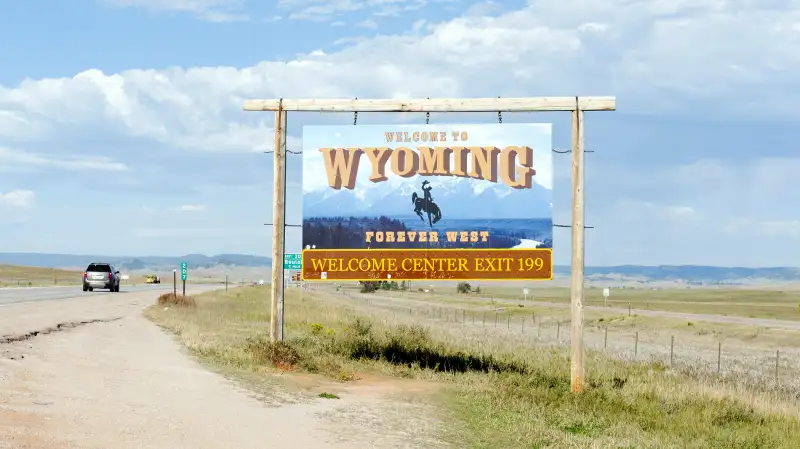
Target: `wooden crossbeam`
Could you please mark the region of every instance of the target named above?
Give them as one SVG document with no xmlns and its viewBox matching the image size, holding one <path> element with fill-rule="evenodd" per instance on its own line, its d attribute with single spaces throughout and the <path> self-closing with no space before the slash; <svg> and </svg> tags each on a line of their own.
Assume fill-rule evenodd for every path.
<svg viewBox="0 0 800 449">
<path fill-rule="evenodd" d="M 542 97 L 520 98 L 451 98 L 429 99 L 284 99 L 245 100 L 244 111 L 276 111 L 280 109 L 288 111 L 333 112 L 499 112 L 571 111 L 578 109 L 584 111 L 616 111 L 616 96 L 579 96 L 577 97 Z"/>
</svg>

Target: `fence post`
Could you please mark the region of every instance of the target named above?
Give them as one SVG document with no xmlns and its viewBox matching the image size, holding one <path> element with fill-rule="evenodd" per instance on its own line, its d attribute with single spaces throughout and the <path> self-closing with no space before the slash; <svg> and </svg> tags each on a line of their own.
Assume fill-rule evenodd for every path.
<svg viewBox="0 0 800 449">
<path fill-rule="evenodd" d="M 508 314 L 507 317 L 507 329 L 510 329 L 510 314 Z"/>
<path fill-rule="evenodd" d="M 776 350 L 776 356 L 775 375 L 775 380 L 776 386 L 780 383 L 778 382 L 779 378 L 779 350 Z"/>
<path fill-rule="evenodd" d="M 628 315 L 630 318 L 631 314 L 631 304 L 629 301 L 628 306 Z"/>
<path fill-rule="evenodd" d="M 557 343 L 560 342 L 560 321 L 558 321 L 557 324 Z"/>
<path fill-rule="evenodd" d="M 498 319 L 498 313 L 496 310 L 495 315 L 495 328 L 497 327 Z"/>
<path fill-rule="evenodd" d="M 464 308 L 462 311 L 462 323 L 466 323 L 466 311 Z"/>
<path fill-rule="evenodd" d="M 717 374 L 720 374 L 721 368 L 721 342 L 722 341 L 718 342 L 718 348 L 717 367 Z"/>
<path fill-rule="evenodd" d="M 674 344 L 674 335 L 671 336 L 670 356 L 670 368 L 674 367 L 673 366 Z"/>
<path fill-rule="evenodd" d="M 607 326 L 603 329 L 605 329 L 604 334 L 604 350 L 607 350 L 608 332 L 608 328 Z"/>
<path fill-rule="evenodd" d="M 482 325 L 485 326 L 485 318 L 486 312 L 483 312 L 482 317 Z"/>
<path fill-rule="evenodd" d="M 525 319 L 524 314 L 521 318 L 521 333 L 524 333 Z"/>
<path fill-rule="evenodd" d="M 634 358 L 636 358 L 638 354 L 638 347 L 639 333 L 638 330 L 635 334 L 635 343 L 634 354 Z"/>
</svg>

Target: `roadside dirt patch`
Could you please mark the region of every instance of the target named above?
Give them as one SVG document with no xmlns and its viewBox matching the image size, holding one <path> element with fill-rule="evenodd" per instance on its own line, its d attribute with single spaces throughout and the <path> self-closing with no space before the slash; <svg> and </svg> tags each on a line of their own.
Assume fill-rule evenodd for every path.
<svg viewBox="0 0 800 449">
<path fill-rule="evenodd" d="M 186 355 L 170 335 L 141 316 L 141 308 L 154 302 L 154 294 L 150 292 L 88 301 L 61 301 L 52 303 L 53 315 L 47 313 L 47 305 L 31 304 L 5 308 L 1 324 L 28 317 L 26 325 L 13 330 L 31 333 L 31 326 L 52 327 L 64 319 L 76 322 L 124 316 L 116 321 L 96 323 L 23 341 L 7 343 L 2 348 L 10 357 L 0 359 L 0 448 L 178 448 L 240 449 L 289 446 L 306 448 L 437 447 L 442 445 L 423 435 L 433 434 L 435 424 L 424 418 L 429 410 L 413 401 L 398 399 L 404 394 L 404 382 L 383 383 L 373 378 L 333 391 L 334 382 L 316 389 L 317 395 L 298 395 L 293 403 L 270 407 L 253 393 L 206 369 Z M 321 392 L 335 393 L 339 399 L 317 398 Z M 301 376 L 299 382 L 310 382 Z"/>
</svg>

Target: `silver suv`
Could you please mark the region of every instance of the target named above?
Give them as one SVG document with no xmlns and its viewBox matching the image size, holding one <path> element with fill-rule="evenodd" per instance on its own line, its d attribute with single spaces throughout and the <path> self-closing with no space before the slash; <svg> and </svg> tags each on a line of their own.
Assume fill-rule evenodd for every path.
<svg viewBox="0 0 800 449">
<path fill-rule="evenodd" d="M 92 291 L 96 288 L 107 289 L 112 292 L 120 292 L 120 273 L 113 265 L 106 263 L 91 263 L 87 268 L 83 275 L 83 292 Z"/>
</svg>

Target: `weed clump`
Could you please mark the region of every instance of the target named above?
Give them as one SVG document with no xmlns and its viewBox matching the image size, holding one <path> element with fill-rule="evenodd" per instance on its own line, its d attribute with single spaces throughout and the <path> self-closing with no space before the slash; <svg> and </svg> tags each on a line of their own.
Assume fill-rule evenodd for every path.
<svg viewBox="0 0 800 449">
<path fill-rule="evenodd" d="M 190 296 L 180 295 L 176 295 L 172 293 L 166 293 L 159 296 L 157 300 L 158 305 L 164 306 L 188 307 L 192 308 L 196 307 L 196 302 L 194 298 Z"/>
<path fill-rule="evenodd" d="M 284 341 L 278 341 L 274 342 L 265 336 L 261 335 L 256 337 L 252 337 L 247 340 L 245 348 L 257 364 L 263 365 L 270 364 L 282 370 L 291 370 L 300 362 L 301 358 L 300 353 L 290 344 Z"/>
</svg>

